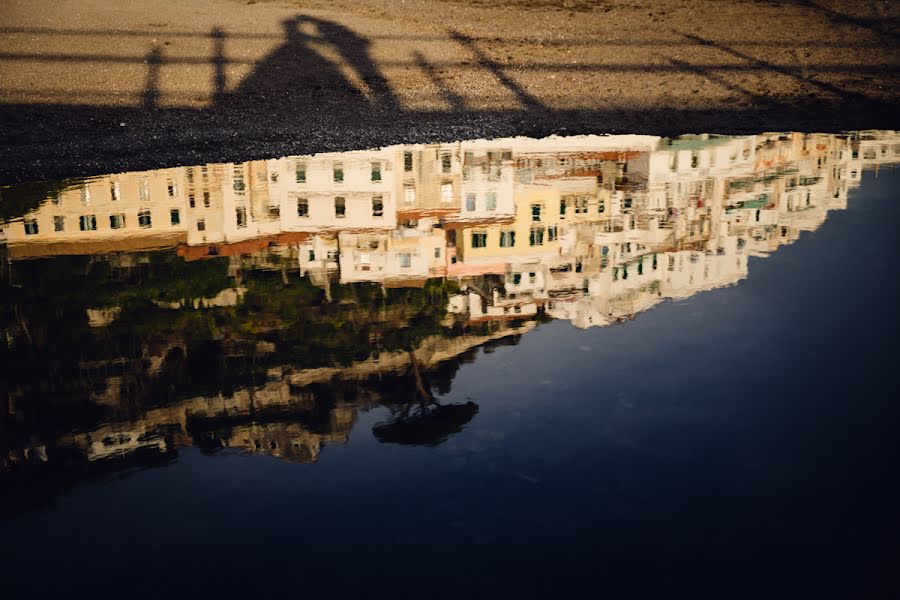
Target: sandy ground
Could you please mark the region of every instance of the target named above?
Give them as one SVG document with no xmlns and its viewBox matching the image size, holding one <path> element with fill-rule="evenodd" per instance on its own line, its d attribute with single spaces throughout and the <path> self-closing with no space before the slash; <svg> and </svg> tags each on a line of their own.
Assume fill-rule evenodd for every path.
<svg viewBox="0 0 900 600">
<path fill-rule="evenodd" d="M 815 0 L 777 3 L 727 0 L 594 1 L 590 0 L 395 0 L 311 2 L 204 0 L 180 2 L 133 2 L 112 0 L 6 0 L 0 4 L 0 180 L 5 182 L 217 161 L 232 161 L 329 150 L 348 150 L 402 142 L 424 142 L 499 136 L 589 133 L 734 133 L 770 130 L 833 131 L 868 128 L 899 128 L 898 98 L 900 3 Z"/>
</svg>

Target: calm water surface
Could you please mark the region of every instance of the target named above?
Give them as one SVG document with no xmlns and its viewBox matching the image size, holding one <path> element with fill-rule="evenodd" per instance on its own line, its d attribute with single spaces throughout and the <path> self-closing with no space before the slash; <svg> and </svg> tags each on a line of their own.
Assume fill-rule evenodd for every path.
<svg viewBox="0 0 900 600">
<path fill-rule="evenodd" d="M 891 597 L 897 583 L 898 543 L 898 291 L 894 253 L 900 216 L 900 135 L 889 131 L 839 135 L 781 133 L 747 136 L 515 138 L 185 167 L 0 188 L 3 268 L 0 278 L 0 522 L 3 581 L 12 598 L 87 590 L 117 596 L 314 595 L 318 597 L 679 597 Z"/>
</svg>

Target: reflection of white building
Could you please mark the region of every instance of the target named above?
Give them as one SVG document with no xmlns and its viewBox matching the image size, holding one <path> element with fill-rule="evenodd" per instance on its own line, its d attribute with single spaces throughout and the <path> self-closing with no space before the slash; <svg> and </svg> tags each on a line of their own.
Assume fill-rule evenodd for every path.
<svg viewBox="0 0 900 600">
<path fill-rule="evenodd" d="M 11 258 L 177 246 L 187 260 L 229 255 L 235 274 L 242 265 L 283 269 L 287 263 L 318 285 L 370 281 L 387 285 L 421 285 L 430 277 L 458 278 L 462 292 L 451 300 L 450 312 L 472 319 L 518 318 L 542 312 L 587 328 L 631 317 L 663 301 L 738 282 L 747 275 L 749 255 L 763 256 L 821 226 L 830 211 L 846 207 L 849 190 L 859 184 L 862 170 L 900 161 L 900 137 L 892 132 L 862 132 L 849 135 L 764 134 L 738 137 L 688 136 L 673 141 L 649 136 L 587 136 L 533 140 L 524 138 L 408 146 L 241 163 L 177 168 L 93 178 L 60 191 L 21 219 L 3 226 Z"/>
</svg>

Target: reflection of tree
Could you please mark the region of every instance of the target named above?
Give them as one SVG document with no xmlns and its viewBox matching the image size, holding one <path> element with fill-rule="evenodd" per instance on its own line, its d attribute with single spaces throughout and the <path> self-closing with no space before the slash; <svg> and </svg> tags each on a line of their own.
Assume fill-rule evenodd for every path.
<svg viewBox="0 0 900 600">
<path fill-rule="evenodd" d="M 110 405 L 90 400 L 114 385 L 131 412 L 199 396 L 213 396 L 264 383 L 269 368 L 287 365 L 296 370 L 349 365 L 374 358 L 380 352 L 409 351 L 431 336 L 457 335 L 443 326 L 448 295 L 457 289 L 451 282 L 431 281 L 422 289 L 386 289 L 370 284 L 335 285 L 333 302 L 325 302 L 323 291 L 292 271 L 285 279 L 278 271 L 244 270 L 241 275 L 244 294 L 238 305 L 196 309 L 190 300 L 212 296 L 236 285 L 225 257 L 186 262 L 173 251 L 130 254 L 125 261 L 115 256 L 67 256 L 11 263 L 9 277 L 0 278 L 0 327 L 9 342 L 0 346 L 0 377 L 16 399 L 18 413 L 42 439 L 52 439 L 74 428 L 85 429 L 112 417 Z M 117 319 L 103 327 L 90 327 L 85 310 L 98 307 L 118 308 Z M 328 396 L 325 389 L 316 393 L 320 400 Z"/>
<path fill-rule="evenodd" d="M 11 459 L 0 465 L 0 487 L 11 481 L 24 509 L 40 494 L 52 495 L 73 484 L 125 470 L 165 464 L 176 458 L 179 446 L 192 443 L 208 453 L 231 447 L 300 462 L 315 462 L 323 446 L 346 441 L 358 411 L 386 405 L 394 417 L 374 428 L 377 439 L 387 443 L 436 445 L 462 429 L 479 412 L 475 403 L 441 404 L 432 394 L 446 395 L 461 364 L 475 360 L 476 348 L 518 341 L 516 335 L 484 344 L 501 330 L 487 323 L 470 324 L 447 318 L 448 297 L 459 290 L 454 282 L 434 278 L 420 288 L 390 288 L 364 283 L 334 285 L 331 300 L 296 269 L 256 268 L 254 262 L 220 257 L 187 262 L 172 251 L 115 256 L 67 256 L 9 263 L 8 277 L 0 278 L 0 329 L 9 342 L 0 346 L 0 404 L 15 406 L 15 414 L 0 413 L 0 451 Z M 238 278 L 243 292 L 235 305 L 210 306 L 190 301 L 236 287 Z M 92 327 L 85 311 L 97 307 L 118 308 L 115 318 L 99 327 Z M 28 460 L 31 449 L 45 454 L 47 462 Z M 356 371 L 353 377 L 343 377 L 344 365 Z"/>
<path fill-rule="evenodd" d="M 378 424 L 373 428 L 374 435 L 380 442 L 407 445 L 416 445 L 435 446 L 443 442 L 450 436 L 461 431 L 464 427 L 478 412 L 478 405 L 470 401 L 463 404 L 440 404 L 434 401 L 430 403 L 422 402 L 410 403 L 393 412 L 391 421 Z"/>
<path fill-rule="evenodd" d="M 442 405 L 433 397 L 430 387 L 426 384 L 414 351 L 409 351 L 410 367 L 418 397 L 416 401 L 404 404 L 392 410 L 392 417 L 389 422 L 377 424 L 372 430 L 378 440 L 384 443 L 395 443 L 407 445 L 423 445 L 434 446 L 443 442 L 451 435 L 460 432 L 478 411 L 478 406 L 472 401 L 462 404 L 454 404 Z"/>
</svg>

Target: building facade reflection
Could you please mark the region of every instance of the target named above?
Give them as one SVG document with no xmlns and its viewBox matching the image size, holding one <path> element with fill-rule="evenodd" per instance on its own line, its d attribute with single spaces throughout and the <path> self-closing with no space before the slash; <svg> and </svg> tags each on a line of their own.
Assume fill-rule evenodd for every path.
<svg viewBox="0 0 900 600">
<path fill-rule="evenodd" d="M 740 282 L 748 273 L 748 257 L 764 256 L 823 224 L 830 211 L 843 209 L 863 170 L 900 161 L 900 136 L 892 132 L 864 132 L 848 135 L 777 133 L 738 137 L 690 136 L 677 139 L 637 136 L 508 139 L 411 146 L 110 175 L 57 185 L 38 207 L 1 225 L 7 259 L 3 277 L 9 295 L 2 329 L 7 342 L 3 470 L 12 471 L 63 456 L 94 463 L 149 453 L 168 456 L 187 443 L 207 448 L 234 447 L 303 462 L 314 462 L 324 444 L 345 442 L 360 409 L 420 403 L 420 415 L 474 415 L 477 409 L 441 410 L 431 389 L 448 389 L 456 366 L 482 344 L 514 341 L 544 318 L 566 319 L 577 327 L 604 326 L 629 318 L 661 302 Z M 383 424 L 379 439 L 394 441 L 415 424 Z M 72 327 L 70 337 L 54 332 L 54 318 Z M 53 411 L 78 418 L 44 422 Z M 430 439 L 413 431 L 408 440 Z"/>
</svg>

